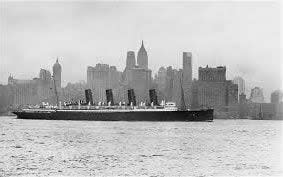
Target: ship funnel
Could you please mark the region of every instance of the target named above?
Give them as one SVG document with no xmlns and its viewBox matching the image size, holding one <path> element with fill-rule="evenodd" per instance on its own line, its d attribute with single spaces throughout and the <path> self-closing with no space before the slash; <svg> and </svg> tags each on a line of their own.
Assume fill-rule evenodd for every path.
<svg viewBox="0 0 283 177">
<path fill-rule="evenodd" d="M 110 103 L 110 105 L 114 106 L 112 105 L 114 105 L 114 101 L 113 96 L 112 89 L 107 89 L 106 91 L 106 95 L 107 103 L 111 102 Z"/>
<path fill-rule="evenodd" d="M 150 102 L 154 104 L 152 105 L 158 105 L 157 95 L 155 89 L 151 89 L 149 90 Z"/>
<path fill-rule="evenodd" d="M 93 104 L 92 92 L 91 89 L 86 89 L 85 92 L 86 104 L 89 104 L 89 102 L 92 106 Z"/>
<path fill-rule="evenodd" d="M 134 89 L 129 89 L 128 92 L 128 100 L 129 104 L 128 104 L 129 106 L 132 102 L 133 106 L 136 106 L 136 100 L 135 96 Z"/>
</svg>

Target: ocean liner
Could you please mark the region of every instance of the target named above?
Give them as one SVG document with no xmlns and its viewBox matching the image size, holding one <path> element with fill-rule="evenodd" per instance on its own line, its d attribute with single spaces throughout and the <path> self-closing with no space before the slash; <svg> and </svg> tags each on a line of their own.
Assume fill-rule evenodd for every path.
<svg viewBox="0 0 283 177">
<path fill-rule="evenodd" d="M 61 105 L 61 102 L 58 101 L 58 95 L 55 87 L 55 91 L 57 106 L 53 107 L 44 105 L 40 107 L 35 107 L 21 108 L 12 112 L 17 115 L 17 118 L 24 119 L 36 119 L 59 120 L 81 120 L 104 121 L 213 121 L 213 109 L 203 109 L 191 110 L 187 109 L 185 105 L 183 88 L 181 82 L 181 98 L 180 105 L 178 108 L 173 102 L 169 102 L 161 101 L 161 104 L 159 104 L 157 99 L 157 95 L 154 89 L 149 90 L 150 104 L 142 103 L 137 106 L 135 96 L 134 90 L 132 89 L 128 90 L 128 104 L 122 103 L 121 102 L 117 105 L 114 104 L 113 96 L 111 88 L 106 91 L 107 106 L 99 102 L 97 105 L 94 105 L 92 99 L 92 93 L 90 89 L 85 90 L 86 102 L 82 103 L 80 101 L 75 104 L 67 104 Z"/>
</svg>

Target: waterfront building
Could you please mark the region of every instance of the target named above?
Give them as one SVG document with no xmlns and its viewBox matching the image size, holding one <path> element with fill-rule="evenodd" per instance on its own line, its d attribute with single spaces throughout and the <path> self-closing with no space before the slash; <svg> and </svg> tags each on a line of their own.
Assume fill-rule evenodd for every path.
<svg viewBox="0 0 283 177">
<path fill-rule="evenodd" d="M 194 90 L 192 91 L 194 95 L 192 97 L 198 100 L 193 100 L 193 103 L 194 107 L 192 108 L 203 107 L 211 107 L 217 110 L 219 110 L 235 104 L 238 103 L 238 87 L 235 83 L 234 85 L 231 80 L 226 80 L 226 67 L 219 66 L 215 68 L 213 68 L 206 66 L 205 68 L 199 67 L 199 80 L 195 80 L 193 83 L 193 88 Z"/>
<path fill-rule="evenodd" d="M 89 66 L 87 69 L 87 85 L 92 91 L 94 98 L 93 97 L 94 102 L 105 102 L 106 100 L 105 91 L 108 87 L 109 71 L 109 65 L 107 64 L 100 64 L 100 63 L 93 67 Z"/>
<path fill-rule="evenodd" d="M 165 100 L 168 101 L 172 101 L 176 103 L 178 105 L 180 102 L 180 87 L 181 89 L 180 85 L 182 81 L 182 86 L 184 93 L 185 98 L 184 99 L 187 107 L 189 108 L 191 107 L 192 93 L 192 54 L 189 52 L 183 52 L 183 69 L 173 69 L 171 65 L 165 69 L 164 67 L 161 67 L 158 72 L 156 79 L 158 86 L 159 90 L 161 90 L 164 94 Z"/>
<path fill-rule="evenodd" d="M 8 80 L 9 80 L 8 84 L 10 87 L 12 91 L 13 95 L 13 99 L 12 104 L 17 107 L 17 106 L 26 105 L 36 104 L 39 100 L 37 92 L 38 92 L 38 84 L 37 79 L 29 80 L 23 80 L 15 79 L 11 76 L 10 75 Z"/>
<path fill-rule="evenodd" d="M 245 94 L 245 82 L 243 78 L 238 76 L 233 79 L 233 83 L 238 85 L 238 97 L 240 100 L 240 95 L 243 94 Z"/>
<path fill-rule="evenodd" d="M 250 117 L 254 119 L 258 119 L 273 120 L 283 120 L 283 104 L 282 102 L 278 104 L 268 103 L 250 103 L 252 102 L 243 105 L 245 109 L 244 115 Z"/>
<path fill-rule="evenodd" d="M 33 79 L 37 82 L 37 90 L 38 100 L 41 102 L 47 102 L 51 103 L 56 104 L 56 98 L 53 79 L 51 76 L 51 74 L 48 70 L 44 69 L 40 69 L 39 78 L 37 78 Z"/>
<path fill-rule="evenodd" d="M 45 69 L 40 69 L 38 77 L 28 80 L 16 79 L 11 76 L 8 77 L 8 86 L 11 88 L 13 97 L 12 105 L 14 106 L 27 105 L 32 105 L 39 104 L 43 102 L 47 102 L 54 105 L 56 104 L 56 98 L 54 86 L 54 82 L 50 72 L 51 71 L 49 71 Z M 55 83 L 57 84 L 58 90 L 59 91 L 61 87 L 61 67 L 57 60 L 53 67 L 53 73 L 54 77 L 57 81 Z"/>
<path fill-rule="evenodd" d="M 65 86 L 67 87 L 62 88 L 61 95 L 61 100 L 68 102 L 77 102 L 81 100 L 82 101 L 86 101 L 84 93 L 87 88 L 85 81 L 79 81 L 81 82 L 73 83 L 69 83 Z"/>
<path fill-rule="evenodd" d="M 93 99 L 95 103 L 102 102 L 106 102 L 106 98 L 105 91 L 107 89 L 111 89 L 113 90 L 119 86 L 119 82 L 121 77 L 121 72 L 117 71 L 116 67 L 114 66 L 110 66 L 107 64 L 102 64 L 98 63 L 95 67 L 88 66 L 87 71 L 87 87 L 92 90 L 93 95 L 94 97 Z"/>
<path fill-rule="evenodd" d="M 254 87 L 256 88 L 251 89 L 250 101 L 256 103 L 264 103 L 263 89 L 259 87 Z"/>
<path fill-rule="evenodd" d="M 182 80 L 184 76 L 183 75 L 183 71 L 182 69 L 176 70 L 178 69 L 173 69 L 173 82 L 172 101 L 176 103 L 177 107 L 179 107 L 181 102 L 181 80 Z M 184 87 L 183 90 L 184 92 Z"/>
<path fill-rule="evenodd" d="M 282 103 L 283 94 L 281 90 L 277 90 L 271 93 L 271 103 L 277 104 Z"/>
<path fill-rule="evenodd" d="M 136 67 L 129 69 L 126 73 L 126 78 L 127 87 L 130 89 L 134 89 L 135 94 L 137 103 L 144 102 L 148 102 L 149 104 L 149 96 L 148 92 L 151 87 L 152 80 L 151 75 L 151 70 L 143 68 L 136 66 Z"/>
<path fill-rule="evenodd" d="M 0 115 L 4 113 L 7 113 L 10 107 L 13 103 L 13 95 L 11 87 L 8 83 L 8 85 L 1 85 L 0 83 Z"/>
<path fill-rule="evenodd" d="M 166 68 L 166 78 L 165 95 L 166 101 L 173 101 L 172 99 L 173 91 L 173 87 L 174 73 L 172 67 L 173 66 L 170 66 Z"/>
<path fill-rule="evenodd" d="M 147 51 L 145 49 L 143 41 L 142 40 L 142 44 L 141 47 L 138 52 L 137 59 L 137 63 L 139 67 L 144 69 L 148 69 L 148 58 Z"/>
<path fill-rule="evenodd" d="M 194 109 L 199 108 L 198 93 L 198 86 L 197 82 L 198 83 L 197 79 L 194 78 L 193 82 L 192 83 L 192 93 L 191 108 Z"/>
<path fill-rule="evenodd" d="M 120 85 L 121 77 L 122 73 L 121 72 L 117 70 L 116 66 L 110 66 L 109 71 L 109 85 L 108 89 L 112 89 L 113 91 Z"/>
<path fill-rule="evenodd" d="M 160 67 L 157 74 L 155 78 L 155 83 L 157 84 L 157 88 L 159 91 L 164 93 L 165 92 L 166 84 L 166 69 L 164 67 Z"/>
<path fill-rule="evenodd" d="M 128 89 L 129 89 L 128 85 L 123 82 L 120 82 L 119 86 L 113 90 L 114 102 L 115 103 L 119 103 L 119 102 L 127 104 L 128 102 Z"/>
<path fill-rule="evenodd" d="M 241 118 L 245 118 L 262 119 L 268 119 L 272 120 L 277 119 L 283 119 L 283 104 L 282 100 L 280 101 L 280 91 L 282 93 L 281 91 L 277 90 L 278 91 L 274 91 L 271 95 L 271 103 L 257 103 L 249 101 L 249 103 L 246 99 L 245 95 L 243 94 L 240 95 L 239 113 L 239 117 Z"/>
<path fill-rule="evenodd" d="M 148 67 L 148 58 L 146 50 L 142 40 L 142 44 L 138 52 L 137 59 L 137 65 L 135 65 L 135 54 L 132 50 L 127 52 L 126 66 L 124 71 L 122 75 L 122 81 L 119 86 L 117 91 L 114 90 L 114 97 L 117 96 L 119 101 L 127 101 L 125 93 L 126 94 L 128 89 L 134 89 L 135 94 L 137 103 L 141 102 L 145 102 L 149 103 L 149 96 L 148 92 L 152 87 L 152 72 Z"/>
</svg>

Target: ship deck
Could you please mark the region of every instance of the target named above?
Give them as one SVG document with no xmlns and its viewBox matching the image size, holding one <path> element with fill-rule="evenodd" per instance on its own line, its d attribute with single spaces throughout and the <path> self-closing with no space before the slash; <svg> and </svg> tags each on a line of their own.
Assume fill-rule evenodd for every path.
<svg viewBox="0 0 283 177">
<path fill-rule="evenodd" d="M 27 112 L 51 112 L 49 113 L 54 112 L 94 112 L 103 113 L 120 112 L 162 112 L 166 111 L 170 112 L 175 111 L 179 111 L 176 109 L 22 109 L 22 111 Z"/>
</svg>

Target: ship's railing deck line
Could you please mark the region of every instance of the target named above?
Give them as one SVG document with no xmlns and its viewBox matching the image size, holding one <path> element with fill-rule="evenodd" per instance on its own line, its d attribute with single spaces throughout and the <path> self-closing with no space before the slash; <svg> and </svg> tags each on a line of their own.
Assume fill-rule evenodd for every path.
<svg viewBox="0 0 283 177">
<path fill-rule="evenodd" d="M 180 111 L 176 109 L 22 109 L 22 111 L 27 112 L 31 112 L 46 113 L 63 112 L 88 112 L 105 113 L 124 112 L 168 112 Z M 191 110 L 190 111 L 194 111 L 198 112 L 203 110 Z"/>
<path fill-rule="evenodd" d="M 57 112 L 55 111 L 62 112 L 106 112 L 104 113 L 111 112 L 152 112 L 169 111 L 178 111 L 178 109 L 168 109 L 164 108 L 160 109 L 161 108 L 156 109 L 152 108 L 121 108 L 115 109 L 107 108 L 91 109 L 87 109 L 69 108 L 53 109 L 41 108 L 26 108 L 21 110 L 28 112 Z"/>
<path fill-rule="evenodd" d="M 60 109 L 56 111 L 61 112 L 106 112 L 104 113 L 111 112 L 151 112 L 155 111 L 153 112 L 166 111 L 176 111 L 178 110 L 162 109 L 91 109 L 87 110 L 79 109 L 74 109 L 70 110 L 66 109 Z"/>
</svg>

